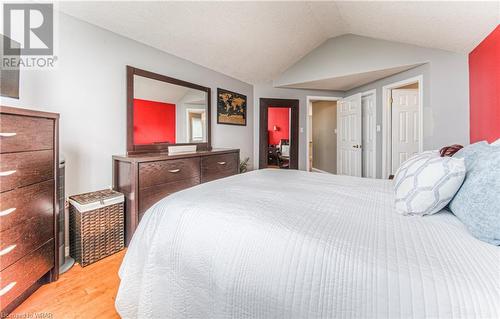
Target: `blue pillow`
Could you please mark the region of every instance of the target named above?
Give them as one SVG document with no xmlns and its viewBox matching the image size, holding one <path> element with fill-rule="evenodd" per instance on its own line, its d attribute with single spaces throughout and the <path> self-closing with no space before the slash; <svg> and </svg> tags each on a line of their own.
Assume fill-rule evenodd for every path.
<svg viewBox="0 0 500 319">
<path fill-rule="evenodd" d="M 455 154 L 455 156 L 465 158 L 466 168 L 467 171 L 465 181 L 451 202 L 449 206 L 451 210 L 465 225 L 472 234 L 477 238 L 483 241 L 496 245 L 500 245 L 500 147 L 491 145 L 484 142 L 480 142 L 468 146 Z"/>
<path fill-rule="evenodd" d="M 482 141 L 466 146 L 458 151 L 455 155 L 452 156 L 455 158 L 464 158 L 465 160 L 466 167 L 467 169 L 473 166 L 478 156 L 485 151 L 487 151 L 490 147 L 490 143 L 489 145 L 486 141 Z"/>
</svg>

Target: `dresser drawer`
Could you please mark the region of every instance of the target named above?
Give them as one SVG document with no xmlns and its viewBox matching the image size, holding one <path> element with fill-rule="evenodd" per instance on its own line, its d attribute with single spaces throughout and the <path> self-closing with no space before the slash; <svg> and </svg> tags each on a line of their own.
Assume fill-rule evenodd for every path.
<svg viewBox="0 0 500 319">
<path fill-rule="evenodd" d="M 2 192 L 19 187 L 25 186 L 55 178 L 54 177 L 54 167 L 53 150 L 41 151 L 1 154 L 0 155 L 0 191 Z"/>
<path fill-rule="evenodd" d="M 53 149 L 54 133 L 54 121 L 50 119 L 16 115 L 6 114 L 0 114 L 0 153 L 42 150 Z"/>
<path fill-rule="evenodd" d="M 6 192 L 0 194 L 0 232 L 4 231 L 16 225 L 25 223 L 30 219 L 38 215 L 42 212 L 53 213 L 54 180 L 49 180 L 47 181 L 20 188 Z"/>
<path fill-rule="evenodd" d="M 200 180 L 199 176 L 195 176 L 195 177 L 179 181 L 171 182 L 142 189 L 139 190 L 139 218 L 141 218 L 143 213 L 154 204 L 165 197 L 171 194 L 190 187 L 200 184 Z"/>
<path fill-rule="evenodd" d="M 53 240 L 50 240 L 37 250 L 29 254 L 1 272 L 0 277 L 0 309 L 3 309 L 18 297 L 46 273 L 54 267 L 54 244 Z"/>
<path fill-rule="evenodd" d="M 38 212 L 38 215 L 26 221 L 0 233 L 0 270 L 4 269 L 31 252 L 35 250 L 43 244 L 54 237 L 54 218 L 53 211 L 45 211 L 43 212 Z"/>
<path fill-rule="evenodd" d="M 149 162 L 139 164 L 139 188 L 142 189 L 157 185 L 194 178 L 200 176 L 200 160 L 198 156 L 194 158 L 192 158 L 173 160 L 169 160 Z"/>
<path fill-rule="evenodd" d="M 239 153 L 230 153 L 228 154 L 215 155 L 207 156 L 202 158 L 202 163 L 201 167 L 202 179 L 201 177 L 202 182 L 206 182 L 217 179 L 237 174 L 239 167 Z"/>
</svg>

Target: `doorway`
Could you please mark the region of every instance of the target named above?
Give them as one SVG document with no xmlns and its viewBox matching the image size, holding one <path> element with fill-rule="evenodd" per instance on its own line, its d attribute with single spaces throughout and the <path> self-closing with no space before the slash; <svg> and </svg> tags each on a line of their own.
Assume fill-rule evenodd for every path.
<svg viewBox="0 0 500 319">
<path fill-rule="evenodd" d="M 260 98 L 260 114 L 259 137 L 259 169 L 270 167 L 288 169 L 298 169 L 299 124 L 299 100 L 284 99 Z"/>
<path fill-rule="evenodd" d="M 206 114 L 205 110 L 201 109 L 186 109 L 186 133 L 187 139 L 189 143 L 199 143 L 205 140 L 204 132 L 206 132 Z"/>
<path fill-rule="evenodd" d="M 337 101 L 313 101 L 311 107 L 311 140 L 309 141 L 310 155 L 310 163 L 311 171 L 318 172 L 336 174 L 337 172 Z"/>
<path fill-rule="evenodd" d="M 307 138 L 309 144 L 307 170 L 319 172 L 372 178 L 376 178 L 376 132 L 377 128 L 376 121 L 376 90 L 372 90 L 343 98 L 327 97 L 307 97 L 308 105 Z M 320 168 L 319 162 L 324 158 L 331 165 Z M 329 104 L 330 108 L 327 113 L 321 108 Z M 329 145 L 324 148 L 325 138 Z M 314 159 L 320 154 L 320 160 Z M 323 138 L 323 143 L 318 139 Z M 331 145 L 335 145 L 333 150 Z"/>
<path fill-rule="evenodd" d="M 388 85 L 383 88 L 384 97 L 383 114 L 383 177 L 387 177 L 394 174 L 403 162 L 415 154 L 423 151 L 423 109 L 422 105 L 423 89 L 423 77 L 419 76 Z"/>
</svg>

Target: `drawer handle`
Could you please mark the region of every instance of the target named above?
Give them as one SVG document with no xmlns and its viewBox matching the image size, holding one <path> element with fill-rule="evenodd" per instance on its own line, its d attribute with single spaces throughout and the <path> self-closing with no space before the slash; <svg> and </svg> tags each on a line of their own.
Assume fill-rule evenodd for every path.
<svg viewBox="0 0 500 319">
<path fill-rule="evenodd" d="M 171 173 L 176 173 L 180 172 L 180 169 L 173 169 L 171 170 L 167 170 Z"/>
<path fill-rule="evenodd" d="M 17 135 L 17 133 L 9 133 L 5 132 L 7 133 L 0 133 L 0 137 L 12 137 Z"/>
<path fill-rule="evenodd" d="M 227 163 L 224 161 L 220 162 L 216 162 L 220 165 L 224 165 Z"/>
<path fill-rule="evenodd" d="M 2 296 L 9 292 L 17 283 L 18 282 L 12 282 L 10 283 L 6 286 L 0 290 L 0 296 Z"/>
<path fill-rule="evenodd" d="M 0 251 L 0 256 L 3 256 L 9 253 L 15 249 L 17 245 L 15 244 L 13 245 L 11 245 L 4 249 Z"/>
<path fill-rule="evenodd" d="M 5 177 L 13 174 L 17 171 L 15 170 L 12 170 L 8 171 L 0 172 L 0 177 Z"/>
<path fill-rule="evenodd" d="M 11 208 L 1 211 L 0 212 L 0 217 L 6 216 L 10 214 L 16 210 L 16 208 Z"/>
</svg>

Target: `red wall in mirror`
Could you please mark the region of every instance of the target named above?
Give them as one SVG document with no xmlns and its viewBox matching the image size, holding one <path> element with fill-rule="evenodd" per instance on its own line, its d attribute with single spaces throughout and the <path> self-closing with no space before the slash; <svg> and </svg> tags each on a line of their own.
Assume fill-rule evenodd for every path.
<svg viewBox="0 0 500 319">
<path fill-rule="evenodd" d="M 290 108 L 280 107 L 268 107 L 268 145 L 278 145 L 281 139 L 289 139 L 290 133 Z M 277 130 L 274 130 L 275 125 Z"/>
<path fill-rule="evenodd" d="M 139 99 L 134 99 L 134 132 L 134 144 L 169 143 L 175 143 L 176 139 L 176 108 L 175 104 L 165 103 Z"/>
</svg>

